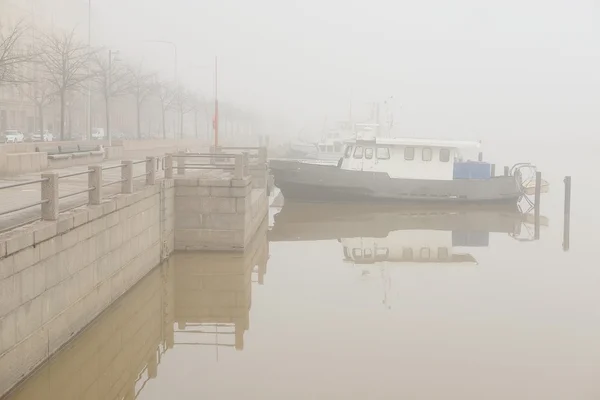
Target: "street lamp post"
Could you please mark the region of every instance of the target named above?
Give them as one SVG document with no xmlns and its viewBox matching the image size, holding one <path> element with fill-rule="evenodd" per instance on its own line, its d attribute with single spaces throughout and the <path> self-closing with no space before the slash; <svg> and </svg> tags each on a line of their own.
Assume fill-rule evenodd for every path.
<svg viewBox="0 0 600 400">
<path fill-rule="evenodd" d="M 92 127 L 92 120 L 91 97 L 91 81 L 88 79 L 87 96 L 87 139 L 90 140 L 92 139 L 91 135 Z M 88 51 L 92 52 L 91 51 L 91 32 L 92 10 L 92 0 L 88 0 Z M 88 64 L 88 76 L 91 75 L 90 68 Z"/>
<path fill-rule="evenodd" d="M 107 132 L 108 146 L 111 147 L 112 145 L 112 135 L 110 129 L 110 98 L 112 94 L 111 90 L 112 84 L 112 68 L 113 56 L 118 54 L 118 51 L 114 51 L 109 49 L 108 56 L 108 70 L 106 80 L 106 91 L 105 95 L 106 97 L 105 101 L 106 105 L 106 128 Z"/>
</svg>

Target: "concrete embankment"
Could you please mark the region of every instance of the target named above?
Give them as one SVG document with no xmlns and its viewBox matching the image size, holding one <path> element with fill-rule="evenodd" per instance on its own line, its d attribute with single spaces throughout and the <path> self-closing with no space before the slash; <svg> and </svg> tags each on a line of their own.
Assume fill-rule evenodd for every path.
<svg viewBox="0 0 600 400">
<path fill-rule="evenodd" d="M 180 167 L 182 174 L 173 178 L 172 160 L 165 178 L 149 184 L 135 193 L 119 194 L 96 205 L 88 205 L 59 215 L 57 220 L 44 220 L 0 235 L 0 397 L 72 338 L 111 304 L 175 250 L 227 250 L 244 251 L 248 249 L 256 232 L 263 226 L 268 207 L 265 188 L 255 188 L 248 164 L 237 155 L 235 174 L 216 171 L 185 174 L 185 163 Z M 266 174 L 266 164 L 254 167 Z M 257 175 L 256 180 L 264 183 L 267 178 Z M 154 167 L 155 162 L 148 162 L 150 172 Z"/>
<path fill-rule="evenodd" d="M 90 206 L 61 215 L 58 221 L 45 221 L 19 229 L 0 239 L 0 250 L 3 256 L 0 263 L 0 394 L 5 392 L 64 344 L 161 261 L 173 248 L 173 190 L 173 182 L 167 180 L 133 194 L 120 195 L 97 206 Z"/>
</svg>

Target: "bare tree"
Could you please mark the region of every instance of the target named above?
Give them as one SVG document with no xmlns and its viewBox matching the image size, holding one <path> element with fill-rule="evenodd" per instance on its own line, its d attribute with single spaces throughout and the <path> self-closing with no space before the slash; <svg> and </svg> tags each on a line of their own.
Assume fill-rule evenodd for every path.
<svg viewBox="0 0 600 400">
<path fill-rule="evenodd" d="M 194 109 L 194 99 L 192 94 L 183 87 L 179 85 L 176 89 L 174 94 L 172 106 L 177 111 L 180 121 L 180 128 L 179 137 L 183 139 L 184 125 L 184 116 L 190 112 Z"/>
<path fill-rule="evenodd" d="M 32 82 L 28 82 L 20 86 L 20 92 L 32 102 L 35 107 L 37 118 L 39 118 L 40 124 L 40 129 L 43 139 L 44 129 L 44 109 L 55 100 L 56 93 L 52 84 L 42 76 L 38 76 L 36 80 Z"/>
<path fill-rule="evenodd" d="M 109 139 L 111 138 L 110 125 L 110 99 L 130 93 L 132 86 L 132 75 L 128 67 L 115 60 L 110 50 L 107 57 L 98 53 L 93 56 L 93 78 L 97 83 L 105 101 L 106 132 Z"/>
<path fill-rule="evenodd" d="M 69 33 L 57 34 L 52 33 L 43 35 L 40 39 L 40 47 L 38 53 L 38 58 L 44 69 L 44 74 L 53 87 L 54 91 L 60 98 L 60 125 L 60 139 L 64 141 L 65 121 L 65 105 L 68 92 L 75 90 L 85 81 L 90 77 L 87 71 L 87 67 L 93 53 L 87 45 L 77 42 L 73 30 Z"/>
<path fill-rule="evenodd" d="M 137 69 L 130 69 L 131 79 L 132 79 L 131 86 L 131 91 L 135 99 L 136 103 L 137 133 L 138 139 L 141 139 L 141 109 L 143 104 L 150 94 L 152 94 L 156 87 L 155 88 L 154 82 L 155 78 L 153 74 L 147 74 L 143 72 L 141 64 Z"/>
<path fill-rule="evenodd" d="M 0 25 L 0 84 L 5 83 L 10 83 L 14 84 L 28 81 L 22 71 L 21 66 L 32 61 L 36 57 L 31 48 L 25 48 L 22 45 L 22 39 L 28 28 L 20 21 L 4 35 L 2 27 Z"/>
<path fill-rule="evenodd" d="M 154 85 L 154 91 L 157 95 L 160 101 L 161 107 L 162 127 L 163 139 L 166 139 L 166 113 L 172 106 L 174 101 L 175 93 L 176 92 L 170 84 L 166 82 L 162 81 L 156 81 Z"/>
</svg>

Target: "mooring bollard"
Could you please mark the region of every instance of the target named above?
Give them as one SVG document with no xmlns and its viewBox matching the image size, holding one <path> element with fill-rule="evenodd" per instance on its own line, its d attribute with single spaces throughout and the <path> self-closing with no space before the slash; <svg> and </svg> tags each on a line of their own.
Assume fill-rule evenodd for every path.
<svg viewBox="0 0 600 400">
<path fill-rule="evenodd" d="M 571 176 L 566 176 L 564 179 L 565 190 L 564 209 L 564 214 L 563 237 L 563 250 L 568 251 L 570 247 L 570 220 L 571 198 Z"/>
<path fill-rule="evenodd" d="M 41 200 L 46 202 L 41 205 L 41 214 L 42 220 L 49 221 L 54 221 L 58 219 L 59 211 L 59 177 L 58 173 L 43 173 L 41 176 L 44 180 L 41 185 Z"/>
<path fill-rule="evenodd" d="M 504 176 L 509 176 L 510 174 L 509 168 L 508 166 L 504 166 Z"/>
<path fill-rule="evenodd" d="M 101 203 L 102 195 L 102 166 L 96 165 L 92 166 L 89 166 L 88 183 L 88 188 L 92 190 L 89 191 L 89 204 L 94 205 L 98 205 Z"/>
<path fill-rule="evenodd" d="M 154 167 L 155 165 L 155 157 L 149 156 L 146 159 L 146 185 L 154 185 L 156 181 L 156 171 Z"/>
<path fill-rule="evenodd" d="M 534 214 L 535 232 L 534 236 L 537 241 L 540 237 L 540 212 L 541 190 L 542 180 L 540 171 L 536 171 L 535 192 L 534 202 L 535 208 Z"/>
<path fill-rule="evenodd" d="M 167 154 L 165 157 L 165 178 L 170 179 L 174 178 L 173 177 L 173 158 L 171 154 Z"/>
</svg>

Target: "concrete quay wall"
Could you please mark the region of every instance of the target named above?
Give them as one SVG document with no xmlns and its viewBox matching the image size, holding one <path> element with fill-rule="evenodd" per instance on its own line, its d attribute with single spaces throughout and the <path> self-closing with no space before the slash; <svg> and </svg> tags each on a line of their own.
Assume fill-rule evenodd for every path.
<svg viewBox="0 0 600 400">
<path fill-rule="evenodd" d="M 244 251 L 268 212 L 268 203 L 265 189 L 253 189 L 252 178 L 248 176 L 242 179 L 235 179 L 224 177 L 206 179 L 192 176 L 175 178 L 175 250 L 197 251 L 201 250 L 216 251 Z"/>
<path fill-rule="evenodd" d="M 42 221 L 10 232 L 0 237 L 0 396 L 26 376 L 37 366 L 44 361 L 170 254 L 174 247 L 174 189 L 172 180 L 163 180 L 136 193 L 119 195 L 96 206 L 89 206 L 61 214 L 58 221 Z"/>
</svg>

